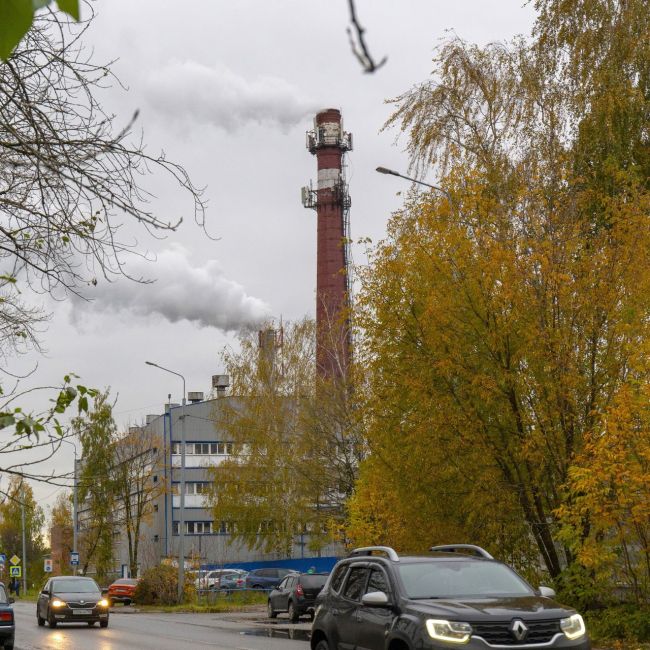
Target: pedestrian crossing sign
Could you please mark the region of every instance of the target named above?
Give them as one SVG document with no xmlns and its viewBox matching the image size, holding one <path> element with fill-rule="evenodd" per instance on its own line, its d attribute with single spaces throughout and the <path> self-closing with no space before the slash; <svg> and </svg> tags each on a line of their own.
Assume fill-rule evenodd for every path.
<svg viewBox="0 0 650 650">
<path fill-rule="evenodd" d="M 21 566 L 11 566 L 10 569 L 10 576 L 13 577 L 21 577 L 22 573 L 21 568 Z"/>
</svg>

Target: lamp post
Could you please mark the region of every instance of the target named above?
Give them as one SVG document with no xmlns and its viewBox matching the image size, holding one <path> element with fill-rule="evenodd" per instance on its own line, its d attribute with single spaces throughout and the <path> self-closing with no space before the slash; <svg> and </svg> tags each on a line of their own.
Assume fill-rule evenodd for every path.
<svg viewBox="0 0 650 650">
<path fill-rule="evenodd" d="M 77 446 L 74 441 L 63 438 L 55 438 L 51 435 L 50 437 L 53 447 L 55 442 L 63 442 L 69 444 L 73 447 L 74 453 L 73 491 L 73 547 L 72 552 L 77 555 L 78 529 L 78 456 Z M 76 563 L 73 567 L 73 574 L 77 575 L 77 566 Z"/>
<path fill-rule="evenodd" d="M 449 192 L 443 188 L 439 186 L 427 183 L 405 175 L 393 170 L 380 166 L 376 168 L 377 172 L 382 174 L 393 175 L 410 181 L 419 184 L 436 190 L 444 194 L 449 201 L 453 208 L 453 201 L 451 196 Z"/>
<path fill-rule="evenodd" d="M 183 601 L 185 575 L 184 577 L 184 564 L 185 560 L 184 551 L 184 539 L 185 533 L 184 528 L 185 482 L 185 452 L 186 450 L 185 423 L 186 387 L 184 375 L 149 361 L 145 361 L 145 364 L 152 366 L 177 376 L 181 378 L 183 383 L 183 389 L 181 419 L 181 445 L 180 492 L 179 515 L 179 545 L 178 578 L 178 599 L 179 603 Z M 171 408 L 170 410 L 170 421 L 171 419 Z"/>
</svg>

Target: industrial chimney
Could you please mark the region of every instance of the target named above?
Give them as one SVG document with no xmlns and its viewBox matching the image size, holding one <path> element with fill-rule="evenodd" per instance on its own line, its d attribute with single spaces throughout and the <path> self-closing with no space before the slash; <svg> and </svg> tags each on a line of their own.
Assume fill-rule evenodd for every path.
<svg viewBox="0 0 650 650">
<path fill-rule="evenodd" d="M 343 130 L 341 114 L 338 109 L 325 109 L 315 116 L 313 131 L 307 132 L 307 149 L 317 157 L 318 178 L 316 191 L 311 186 L 302 188 L 302 199 L 304 207 L 315 209 L 317 213 L 317 275 L 316 296 L 317 348 L 316 353 L 318 370 L 321 375 L 332 379 L 345 377 L 351 356 L 351 343 L 349 323 L 350 289 L 349 264 L 349 215 L 350 201 L 344 171 L 344 154 L 352 149 L 352 136 Z"/>
</svg>

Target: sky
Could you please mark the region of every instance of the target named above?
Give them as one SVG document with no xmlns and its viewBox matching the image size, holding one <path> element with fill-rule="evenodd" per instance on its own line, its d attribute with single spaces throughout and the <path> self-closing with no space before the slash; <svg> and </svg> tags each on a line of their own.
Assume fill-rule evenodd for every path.
<svg viewBox="0 0 650 650">
<path fill-rule="evenodd" d="M 353 134 L 353 151 L 347 156 L 352 239 L 382 240 L 391 211 L 397 210 L 410 183 L 374 172 L 379 165 L 407 172 L 406 140 L 396 129 L 381 131 L 393 108 L 389 101 L 429 78 L 435 47 L 454 33 L 467 41 L 483 44 L 529 33 L 535 15 L 526 0 L 357 0 L 356 9 L 374 60 L 388 59 L 375 74 L 365 74 L 350 50 L 346 28 L 349 23 L 348 0 L 193 0 L 184 3 L 168 0 L 96 0 L 96 16 L 86 38 L 97 62 L 116 61 L 111 68 L 123 84 L 102 91 L 101 100 L 122 127 L 138 109 L 135 131 L 143 134 L 149 153 L 163 152 L 186 168 L 195 185 L 205 188 L 207 234 L 194 223 L 190 198 L 162 176 L 145 180 L 156 198 L 152 204 L 165 220 L 183 218 L 180 228 L 161 240 L 127 224 L 125 232 L 151 262 L 136 257 L 127 261 L 127 272 L 153 281 L 139 285 L 125 279 L 88 288 L 88 301 L 70 299 L 44 305 L 53 315 L 42 337 L 44 352 L 13 360 L 13 372 L 34 371 L 29 380 L 32 385 L 55 385 L 65 373 L 73 372 L 88 386 L 111 389 L 116 421 L 121 428 L 142 423 L 147 414 L 160 414 L 169 396 L 180 403 L 182 380 L 144 364 L 147 359 L 185 375 L 187 390 L 210 393 L 211 375 L 223 373 L 219 355 L 225 346 L 236 346 L 236 330 L 268 318 L 292 320 L 315 314 L 316 254 L 316 214 L 300 205 L 300 188 L 316 177 L 316 161 L 305 147 L 305 134 L 319 109 L 333 107 L 342 110 L 345 129 Z M 44 507 L 52 504 L 58 492 L 51 486 L 34 484 L 35 496 Z M 55 460 L 57 469 L 72 469 L 72 449 L 65 444 Z M 353 246 L 353 260 L 365 264 L 364 246 Z"/>
</svg>

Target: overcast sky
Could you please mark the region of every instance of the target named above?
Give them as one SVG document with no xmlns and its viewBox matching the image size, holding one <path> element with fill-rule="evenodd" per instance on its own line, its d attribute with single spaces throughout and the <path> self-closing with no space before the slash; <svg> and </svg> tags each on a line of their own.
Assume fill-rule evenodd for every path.
<svg viewBox="0 0 650 650">
<path fill-rule="evenodd" d="M 316 176 L 314 159 L 305 148 L 305 135 L 317 110 L 333 106 L 342 110 L 345 128 L 353 134 L 354 150 L 348 155 L 352 237 L 382 239 L 389 214 L 400 205 L 399 191 L 408 189 L 408 182 L 375 173 L 378 164 L 406 172 L 408 160 L 395 131 L 379 133 L 392 108 L 385 102 L 429 77 L 433 48 L 452 30 L 467 40 L 483 44 L 530 32 L 534 11 L 521 0 L 357 0 L 357 9 L 371 53 L 378 60 L 387 55 L 388 63 L 373 75 L 364 74 L 350 51 L 346 33 L 349 18 L 346 0 L 194 0 L 182 3 L 169 0 L 97 0 L 97 16 L 87 39 L 98 62 L 119 58 L 113 68 L 128 90 L 115 86 L 102 99 L 123 124 L 139 108 L 138 129 L 142 129 L 150 153 L 164 149 L 169 157 L 185 166 L 196 185 L 206 187 L 208 231 L 219 240 L 208 238 L 193 222 L 189 198 L 162 181 L 153 181 L 162 214 L 185 219 L 178 232 L 161 241 L 139 235 L 139 248 L 157 261 L 131 260 L 127 270 L 157 281 L 139 286 L 125 280 L 93 289 L 93 303 L 66 301 L 53 306 L 54 317 L 43 337 L 46 354 L 20 360 L 17 370 L 38 364 L 34 384 L 55 383 L 65 372 L 74 371 L 86 385 L 110 389 L 117 401 L 115 416 L 121 427 L 142 423 L 147 413 L 160 413 L 170 392 L 174 401 L 181 401 L 181 380 L 143 364 L 148 359 L 186 375 L 187 390 L 209 392 L 211 375 L 220 373 L 219 354 L 223 346 L 234 343 L 233 329 L 265 317 L 296 319 L 315 312 L 316 252 L 316 214 L 300 205 L 300 187 Z M 33 486 L 42 504 L 51 504 L 56 495 L 50 486 Z M 61 452 L 57 467 L 72 467 L 72 459 Z M 365 262 L 362 248 L 352 250 L 356 264 Z"/>
</svg>

